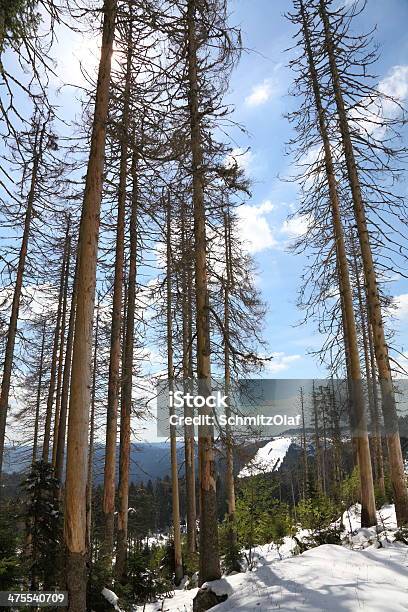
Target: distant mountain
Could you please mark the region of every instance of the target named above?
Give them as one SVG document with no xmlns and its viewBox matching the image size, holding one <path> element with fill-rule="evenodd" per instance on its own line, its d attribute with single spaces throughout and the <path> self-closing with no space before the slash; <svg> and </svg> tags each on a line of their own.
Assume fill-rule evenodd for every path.
<svg viewBox="0 0 408 612">
<path fill-rule="evenodd" d="M 167 475 L 170 475 L 170 448 L 168 442 L 161 442 L 155 443 L 142 442 L 131 444 L 131 480 L 134 482 L 147 482 L 150 478 L 153 482 L 156 478 L 163 478 Z M 16 448 L 7 448 L 5 452 L 4 471 L 9 474 L 25 472 L 28 468 L 31 461 L 31 448 L 27 446 Z M 96 444 L 94 454 L 94 481 L 96 485 L 100 484 L 103 480 L 103 471 L 104 445 Z M 180 445 L 179 454 L 180 465 L 183 459 L 183 449 Z"/>
</svg>

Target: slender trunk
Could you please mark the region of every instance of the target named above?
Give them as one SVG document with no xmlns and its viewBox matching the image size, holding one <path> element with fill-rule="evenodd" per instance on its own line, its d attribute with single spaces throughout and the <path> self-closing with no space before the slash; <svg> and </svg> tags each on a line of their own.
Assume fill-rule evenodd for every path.
<svg viewBox="0 0 408 612">
<path fill-rule="evenodd" d="M 7 415 L 8 410 L 15 345 L 23 280 L 24 273 L 32 220 L 35 195 L 36 191 L 38 170 L 41 159 L 42 147 L 45 129 L 45 124 L 41 127 L 37 125 L 34 148 L 30 187 L 27 200 L 27 206 L 25 215 L 23 235 L 20 250 L 15 283 L 9 324 L 8 328 L 0 396 L 0 480 L 2 473 Z M 2 488 L 0 485 L 0 497 Z"/>
<path fill-rule="evenodd" d="M 308 465 L 307 443 L 305 422 L 304 403 L 304 396 L 303 389 L 301 386 L 300 391 L 300 403 L 301 407 L 302 427 L 302 438 L 303 460 L 303 484 L 304 498 L 308 497 L 309 486 Z"/>
<path fill-rule="evenodd" d="M 207 274 L 206 241 L 206 218 L 204 201 L 203 168 L 203 154 L 201 138 L 201 123 L 199 110 L 196 26 L 196 0 L 187 0 L 187 48 L 188 72 L 190 128 L 192 163 L 192 196 L 194 212 L 194 233 L 196 312 L 197 346 L 197 371 L 199 396 L 208 397 L 211 393 L 210 349 Z M 199 426 L 199 464 L 200 486 L 200 540 L 199 585 L 207 581 L 218 579 L 221 575 L 219 557 L 217 515 L 216 481 L 213 441 L 214 434 L 212 426 Z M 212 413 L 203 407 L 200 412 L 204 416 Z"/>
<path fill-rule="evenodd" d="M 49 462 L 49 455 L 52 415 L 52 411 L 54 400 L 57 369 L 58 351 L 60 336 L 61 323 L 65 280 L 65 275 L 68 253 L 69 231 L 69 223 L 67 226 L 64 246 L 63 259 L 61 269 L 58 304 L 56 322 L 54 333 L 53 346 L 52 352 L 50 378 L 47 402 L 43 447 L 42 452 L 42 458 L 44 462 Z"/>
<path fill-rule="evenodd" d="M 131 76 L 132 46 L 130 42 L 128 45 L 125 86 L 123 100 L 123 108 L 120 141 L 120 159 L 116 237 L 115 263 L 110 348 L 107 415 L 103 499 L 104 532 L 101 553 L 105 559 L 106 567 L 111 569 L 114 543 L 115 484 L 116 473 L 117 429 L 120 383 L 121 341 L 123 295 L 125 219 L 127 170 L 130 88 Z M 132 33 L 130 27 L 130 38 Z"/>
<path fill-rule="evenodd" d="M 177 446 L 176 429 L 175 425 L 170 425 L 170 443 L 171 465 L 172 501 L 172 513 L 174 545 L 175 577 L 176 584 L 179 584 L 183 576 L 183 571 L 181 545 L 180 520 L 179 497 L 179 489 L 177 459 Z M 172 313 L 172 261 L 171 238 L 171 209 L 170 196 L 168 196 L 167 213 L 167 229 L 166 234 L 167 256 L 167 359 L 167 369 L 169 393 L 174 391 L 173 341 Z M 169 407 L 169 412 L 170 416 L 174 414 L 174 408 L 172 402 Z"/>
<path fill-rule="evenodd" d="M 53 438 L 52 461 L 53 466 L 55 467 L 58 442 L 58 436 L 60 417 L 63 373 L 64 363 L 65 338 L 66 330 L 67 299 L 68 295 L 69 274 L 71 250 L 71 241 L 69 237 L 68 246 L 68 252 L 66 264 L 63 298 L 62 317 L 61 316 L 60 342 L 58 362 L 57 382 L 56 393 L 56 403 Z"/>
<path fill-rule="evenodd" d="M 354 267 L 354 271 L 356 279 L 358 300 L 360 313 L 361 329 L 361 333 L 363 344 L 365 370 L 369 410 L 372 430 L 371 436 L 374 453 L 373 467 L 376 481 L 382 493 L 385 494 L 384 485 L 384 478 L 381 479 L 380 459 L 381 451 L 381 437 L 379 433 L 378 422 L 376 415 L 373 387 L 371 383 L 371 374 L 368 332 L 366 321 L 366 311 L 364 307 L 363 290 L 361 285 L 360 272 L 358 264 L 356 247 L 353 234 L 351 234 L 351 242 L 353 254 Z"/>
<path fill-rule="evenodd" d="M 384 458 L 381 427 L 379 409 L 379 402 L 377 381 L 376 374 L 376 368 L 374 348 L 373 343 L 371 324 L 368 321 L 368 341 L 370 365 L 369 371 L 370 375 L 369 383 L 372 391 L 374 412 L 374 427 L 378 443 L 378 449 L 377 447 L 378 454 L 377 458 L 378 462 L 378 482 L 379 488 L 382 494 L 385 495 L 385 485 L 384 462 Z"/>
<path fill-rule="evenodd" d="M 316 473 L 317 489 L 319 493 L 322 493 L 322 486 L 321 463 L 321 456 L 320 433 L 319 428 L 318 409 L 317 396 L 314 384 L 313 382 L 312 401 L 313 405 L 314 427 L 315 454 L 316 468 Z"/>
<path fill-rule="evenodd" d="M 320 13 L 324 29 L 326 49 L 330 68 L 334 95 L 335 99 L 344 154 L 352 197 L 354 214 L 360 244 L 368 303 L 368 311 L 373 333 L 374 346 L 381 391 L 384 422 L 387 439 L 391 478 L 393 489 L 397 520 L 398 524 L 408 524 L 408 492 L 404 470 L 404 464 L 401 449 L 397 411 L 388 352 L 384 329 L 379 291 L 367 224 L 365 209 L 348 121 L 337 64 L 335 47 L 332 38 L 331 29 L 324 0 L 320 0 Z"/>
<path fill-rule="evenodd" d="M 191 281 L 190 274 L 191 266 L 190 261 L 191 253 L 189 240 L 187 240 L 185 223 L 186 207 L 187 206 L 183 205 L 182 216 L 182 256 L 183 260 L 182 271 L 182 317 L 183 353 L 183 379 L 185 388 L 184 392 L 192 392 L 192 382 L 193 378 L 192 363 L 192 349 L 191 300 L 189 294 L 191 291 Z M 195 480 L 195 451 L 194 426 L 184 424 L 184 431 L 185 467 L 186 489 L 187 523 L 187 549 L 189 554 L 196 553 L 196 503 Z M 184 406 L 184 417 L 193 417 L 194 412 L 192 407 L 189 407 L 185 401 Z"/>
<path fill-rule="evenodd" d="M 130 252 L 129 261 L 125 341 L 123 364 L 123 373 L 121 407 L 120 442 L 118 501 L 118 521 L 117 548 L 115 572 L 118 580 L 124 580 L 127 573 L 128 510 L 129 504 L 129 488 L 130 454 L 131 446 L 130 441 L 131 425 L 132 391 L 135 313 L 137 258 L 137 225 L 138 203 L 137 158 L 137 153 L 135 148 L 132 157 L 131 175 L 132 179 L 132 192 L 130 226 Z"/>
<path fill-rule="evenodd" d="M 87 540 L 88 556 L 91 562 L 91 546 L 92 524 L 92 509 L 93 487 L 93 472 L 94 450 L 95 424 L 96 396 L 97 365 L 98 359 L 99 322 L 100 312 L 99 304 L 98 302 L 95 329 L 95 333 L 94 352 L 92 378 L 91 405 L 89 431 L 89 443 L 88 466 L 86 497 Z"/>
<path fill-rule="evenodd" d="M 46 326 L 46 321 L 44 320 L 42 328 L 42 340 L 40 358 L 39 366 L 38 371 L 38 381 L 36 402 L 36 406 L 34 428 L 33 442 L 32 459 L 33 464 L 37 459 L 38 441 L 39 423 L 41 402 L 42 380 L 43 370 L 44 352 L 45 348 Z"/>
<path fill-rule="evenodd" d="M 71 297 L 71 302 L 67 336 L 64 367 L 62 383 L 61 402 L 59 421 L 57 445 L 55 463 L 55 474 L 58 479 L 62 481 L 64 463 L 65 449 L 66 427 L 68 409 L 70 378 L 71 374 L 72 354 L 74 333 L 78 278 L 78 257 L 77 257 Z"/>
<path fill-rule="evenodd" d="M 361 498 L 362 507 L 361 522 L 362 526 L 368 526 L 376 524 L 376 515 L 374 490 L 370 452 L 365 413 L 365 404 L 360 365 L 354 309 L 347 256 L 341 219 L 338 193 L 325 112 L 322 103 L 318 78 L 315 66 L 307 19 L 302 2 L 301 3 L 304 35 L 316 107 L 318 115 L 319 129 L 323 144 L 325 159 L 325 167 L 328 184 L 339 275 L 339 285 L 344 307 L 345 327 L 349 352 L 350 371 L 352 382 L 352 407 L 355 420 L 355 432 L 351 432 L 357 440 L 357 449 L 360 472 Z"/>
<path fill-rule="evenodd" d="M 101 54 L 96 92 L 94 117 L 80 228 L 78 256 L 78 288 L 72 362 L 72 370 L 67 445 L 66 485 L 65 500 L 65 540 L 67 552 L 67 563 L 66 572 L 69 601 L 68 612 L 83 612 L 87 609 L 86 598 L 87 574 L 86 569 L 87 548 L 86 535 L 86 496 L 88 448 L 88 433 L 91 379 L 92 343 L 92 329 L 95 294 L 97 254 L 99 230 L 99 218 L 102 190 L 105 153 L 106 125 L 108 111 L 111 62 L 114 35 L 116 11 L 116 0 L 105 0 L 103 11 L 104 16 Z"/>
<path fill-rule="evenodd" d="M 230 363 L 229 343 L 230 323 L 230 310 L 229 312 L 230 291 L 233 285 L 232 265 L 230 248 L 231 246 L 230 223 L 229 211 L 224 214 L 224 236 L 226 277 L 224 291 L 224 383 L 225 387 L 224 392 L 228 399 L 225 411 L 227 422 L 225 435 L 226 457 L 226 476 L 227 511 L 229 526 L 228 536 L 230 541 L 230 546 L 235 547 L 237 540 L 237 536 L 235 526 L 235 512 L 236 508 L 234 474 L 233 449 L 233 441 L 229 419 L 231 414 L 230 401 L 231 372 Z M 239 571 L 239 564 L 237 564 L 236 570 Z"/>
</svg>

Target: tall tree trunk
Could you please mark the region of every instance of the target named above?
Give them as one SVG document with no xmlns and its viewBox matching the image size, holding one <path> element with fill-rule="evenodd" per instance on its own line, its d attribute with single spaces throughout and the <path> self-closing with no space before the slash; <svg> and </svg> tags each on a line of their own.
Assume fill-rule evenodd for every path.
<svg viewBox="0 0 408 612">
<path fill-rule="evenodd" d="M 395 505 L 398 524 L 408 524 L 408 492 L 404 470 L 404 464 L 401 449 L 397 411 L 388 352 L 384 329 L 379 291 L 367 224 L 365 209 L 348 121 L 337 63 L 335 47 L 333 42 L 331 28 L 326 8 L 325 0 L 319 0 L 320 13 L 324 29 L 326 50 L 329 62 L 333 91 L 335 99 L 344 154 L 352 197 L 354 214 L 361 251 L 368 302 L 368 311 L 373 333 L 373 339 L 382 398 L 382 407 L 387 440 L 391 479 L 393 487 Z"/>
<path fill-rule="evenodd" d="M 182 306 L 183 366 L 184 393 L 192 392 L 193 373 L 192 356 L 192 319 L 191 296 L 191 266 L 190 262 L 191 252 L 191 245 L 186 233 L 186 207 L 183 203 L 181 224 L 182 242 Z M 196 538 L 196 502 L 195 479 L 195 451 L 194 426 L 184 424 L 184 440 L 185 462 L 187 528 L 187 549 L 189 554 L 195 554 L 197 545 Z M 184 407 L 184 417 L 193 417 L 193 408 L 188 406 L 186 401 Z"/>
<path fill-rule="evenodd" d="M 102 190 L 105 153 L 106 125 L 108 110 L 112 51 L 114 35 L 116 11 L 116 0 L 105 0 L 103 11 L 104 18 L 101 54 L 96 92 L 94 116 L 79 238 L 78 261 L 78 287 L 72 365 L 71 387 L 68 429 L 65 504 L 65 540 L 67 552 L 67 564 L 66 571 L 69 599 L 68 612 L 83 612 L 87 609 L 86 600 L 86 586 L 87 582 L 86 561 L 87 546 L 86 537 L 86 496 L 88 448 L 88 434 L 91 380 L 92 342 L 92 329 L 95 293 L 97 254 L 99 231 L 99 219 Z"/>
<path fill-rule="evenodd" d="M 99 326 L 100 310 L 99 303 L 98 301 L 95 328 L 94 352 L 92 378 L 91 403 L 89 430 L 89 442 L 88 465 L 86 496 L 87 502 L 86 508 L 87 530 L 87 545 L 89 561 L 92 562 L 91 540 L 92 530 L 92 509 L 93 487 L 93 472 L 94 450 L 95 426 L 96 394 L 97 369 L 98 357 Z"/>
<path fill-rule="evenodd" d="M 192 195 L 194 214 L 194 233 L 196 312 L 198 393 L 207 398 L 211 393 L 210 344 L 208 302 L 206 242 L 206 219 L 204 199 L 203 154 L 201 136 L 201 121 L 199 112 L 196 25 L 196 0 L 187 0 L 187 47 L 190 125 L 192 164 Z M 207 581 L 218 579 L 221 575 L 219 557 L 217 515 L 216 481 L 213 441 L 214 434 L 212 426 L 199 426 L 200 521 L 200 540 L 199 585 Z M 204 408 L 199 412 L 204 416 L 212 413 Z"/>
<path fill-rule="evenodd" d="M 69 393 L 71 370 L 76 308 L 79 263 L 77 254 L 71 298 L 71 302 L 67 336 L 64 367 L 62 383 L 61 398 L 61 403 L 59 419 L 58 434 L 55 464 L 55 474 L 58 479 L 62 481 L 64 463 L 65 449 L 66 427 L 68 409 Z"/>
<path fill-rule="evenodd" d="M 171 424 L 170 429 L 171 480 L 172 486 L 172 512 L 174 547 L 175 577 L 176 584 L 179 584 L 183 576 L 183 571 L 181 545 L 180 520 L 179 497 L 179 488 L 177 458 L 177 449 L 176 426 Z M 173 339 L 172 313 L 172 260 L 171 237 L 171 206 L 170 195 L 168 195 L 167 212 L 166 244 L 167 250 L 167 306 L 166 310 L 167 318 L 167 370 L 169 394 L 174 391 Z M 169 415 L 174 415 L 174 408 L 172 402 L 169 407 Z"/>
<path fill-rule="evenodd" d="M 121 407 L 120 442 L 118 501 L 118 525 L 116 563 L 115 569 L 116 577 L 120 580 L 124 580 L 127 573 L 128 510 L 129 504 L 130 449 L 131 419 L 132 402 L 134 335 L 136 291 L 137 256 L 137 231 L 138 197 L 137 155 L 135 142 L 132 157 L 131 175 L 132 179 L 132 192 L 130 226 L 130 248 L 128 278 L 127 305 L 124 356 L 122 369 L 123 373 Z"/>
<path fill-rule="evenodd" d="M 71 240 L 69 237 L 68 242 L 68 251 L 66 263 L 65 277 L 63 295 L 63 301 L 61 321 L 60 332 L 60 338 L 58 364 L 56 392 L 56 403 L 54 423 L 52 458 L 52 463 L 55 468 L 56 457 L 58 442 L 58 434 L 60 417 L 62 388 L 62 384 L 64 364 L 65 337 L 66 333 L 66 320 L 68 295 L 69 275 L 71 251 Z"/>
<path fill-rule="evenodd" d="M 114 540 L 115 487 L 116 473 L 117 429 L 120 383 L 121 341 L 123 295 L 124 273 L 124 252 L 126 195 L 129 115 L 132 51 L 131 38 L 132 34 L 130 26 L 130 40 L 128 44 L 125 85 L 123 97 L 123 107 L 120 140 L 120 161 L 116 236 L 115 267 L 114 276 L 109 371 L 106 434 L 103 498 L 103 511 L 104 531 L 101 552 L 108 569 L 112 568 Z"/>
<path fill-rule="evenodd" d="M 231 232 L 229 211 L 224 213 L 224 237 L 225 259 L 225 273 L 226 277 L 224 291 L 224 392 L 227 397 L 227 404 L 225 412 L 227 420 L 225 435 L 226 459 L 226 475 L 227 511 L 229 527 L 228 535 L 231 547 L 236 546 L 237 538 L 235 523 L 235 512 L 236 508 L 234 474 L 233 447 L 233 441 L 229 419 L 231 414 L 230 401 L 231 374 L 230 361 L 230 350 L 229 346 L 230 336 L 230 314 L 229 309 L 230 295 L 230 291 L 233 285 L 233 280 L 231 254 Z M 237 564 L 236 571 L 240 570 L 239 564 Z"/>
<path fill-rule="evenodd" d="M 47 402 L 42 455 L 43 461 L 49 462 L 49 454 L 52 418 L 52 412 L 54 401 L 56 377 L 57 372 L 58 350 L 60 339 L 61 323 L 63 304 L 66 268 L 68 256 L 69 232 L 69 224 L 67 224 L 61 270 L 59 290 L 58 304 L 52 351 L 50 378 Z"/>
<path fill-rule="evenodd" d="M 35 195 L 36 191 L 38 170 L 41 159 L 45 129 L 45 122 L 41 127 L 38 123 L 36 129 L 30 187 L 27 199 L 27 206 L 25 215 L 23 235 L 20 250 L 15 283 L 9 324 L 8 328 L 0 396 L 0 480 L 2 473 L 5 439 L 6 424 L 9 401 L 14 354 L 15 342 L 16 337 L 23 280 L 24 273 L 32 220 Z M 2 488 L 0 485 L 0 497 Z"/>
<path fill-rule="evenodd" d="M 304 403 L 304 396 L 303 389 L 304 388 L 300 387 L 300 403 L 301 407 L 302 427 L 302 438 L 303 472 L 303 496 L 304 498 L 308 497 L 309 485 L 308 464 L 307 443 L 305 422 Z"/>
<path fill-rule="evenodd" d="M 32 460 L 33 464 L 37 459 L 38 442 L 39 422 L 40 416 L 41 398 L 42 386 L 43 366 L 45 346 L 46 330 L 46 322 L 44 318 L 42 329 L 42 342 L 41 347 L 40 360 L 38 370 L 38 381 L 36 403 L 33 439 Z"/>
<path fill-rule="evenodd" d="M 368 326 L 366 317 L 367 313 L 363 296 L 363 287 L 361 286 L 360 271 L 357 259 L 357 252 L 353 234 L 351 232 L 351 240 L 356 281 L 361 324 L 361 334 L 363 342 L 364 359 L 368 400 L 372 432 L 371 436 L 374 453 L 374 458 L 373 463 L 376 482 L 382 494 L 385 495 L 384 477 L 382 463 L 381 434 L 379 429 L 378 416 L 378 407 L 375 402 L 374 391 L 372 383 Z"/>
<path fill-rule="evenodd" d="M 356 429 L 352 433 L 357 440 L 357 448 L 360 473 L 361 497 L 362 508 L 361 521 L 362 526 L 376 525 L 376 511 L 370 452 L 366 421 L 364 394 L 362 381 L 353 300 L 350 282 L 349 269 L 340 212 L 340 208 L 333 161 L 325 113 L 322 102 L 317 72 L 315 66 L 309 31 L 309 26 L 302 1 L 301 4 L 304 35 L 316 108 L 318 115 L 319 129 L 323 144 L 324 151 L 325 167 L 329 191 L 339 276 L 339 285 L 344 307 L 345 325 L 349 355 L 350 373 L 352 381 L 352 403 L 355 420 L 354 425 Z"/>
</svg>

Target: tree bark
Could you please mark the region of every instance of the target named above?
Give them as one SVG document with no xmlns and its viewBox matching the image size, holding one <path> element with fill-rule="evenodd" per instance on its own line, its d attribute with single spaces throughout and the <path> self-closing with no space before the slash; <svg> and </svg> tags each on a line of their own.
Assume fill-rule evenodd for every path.
<svg viewBox="0 0 408 612">
<path fill-rule="evenodd" d="M 300 1 L 306 50 L 319 124 L 319 130 L 323 144 L 325 160 L 325 168 L 329 191 L 339 276 L 339 285 L 344 307 L 345 325 L 349 355 L 350 373 L 352 381 L 352 403 L 355 420 L 354 424 L 355 428 L 354 436 L 357 440 L 357 449 L 360 472 L 361 498 L 362 507 L 361 520 L 361 526 L 375 525 L 377 521 L 376 517 L 375 500 L 371 461 L 366 421 L 364 394 L 363 390 L 355 318 L 348 263 L 343 231 L 337 187 L 326 118 L 321 98 L 318 76 L 316 71 L 311 43 L 307 18 L 302 1 Z"/>
<path fill-rule="evenodd" d="M 36 406 L 34 428 L 33 441 L 32 460 L 33 464 L 37 459 L 38 442 L 39 422 L 40 416 L 41 398 L 42 384 L 43 366 L 45 346 L 46 328 L 46 322 L 44 318 L 42 329 L 42 342 L 41 347 L 40 360 L 38 370 L 38 382 L 37 389 Z"/>
<path fill-rule="evenodd" d="M 56 402 L 53 437 L 52 463 L 55 468 L 58 442 L 58 434 L 60 418 L 63 374 L 66 327 L 67 304 L 68 298 L 69 272 L 70 268 L 71 246 L 71 240 L 69 237 L 68 246 L 68 251 L 66 265 L 64 286 L 63 295 L 63 301 L 61 321 L 60 332 L 60 338 L 58 364 L 56 392 Z"/>
<path fill-rule="evenodd" d="M 98 302 L 95 329 L 95 333 L 94 352 L 92 378 L 91 405 L 89 432 L 89 444 L 88 463 L 87 486 L 86 492 L 87 504 L 86 508 L 87 530 L 87 545 L 89 561 L 92 562 L 91 546 L 92 526 L 92 509 L 93 487 L 93 472 L 94 450 L 95 426 L 96 396 L 97 367 L 98 359 L 99 324 L 100 311 Z"/>
<path fill-rule="evenodd" d="M 199 394 L 207 398 L 211 393 L 210 349 L 207 274 L 206 241 L 206 217 L 204 201 L 203 168 L 203 154 L 201 138 L 201 123 L 199 110 L 196 26 L 196 0 L 187 0 L 187 49 L 188 71 L 190 130 L 192 162 L 192 195 L 194 214 L 194 233 L 196 313 L 197 347 L 197 373 Z M 212 426 L 199 426 L 199 433 L 200 520 L 200 540 L 199 585 L 207 581 L 219 579 L 221 575 L 219 557 L 217 515 L 216 481 L 213 441 L 214 434 Z M 204 407 L 200 412 L 204 416 L 209 413 Z"/>
<path fill-rule="evenodd" d="M 65 238 L 62 264 L 61 269 L 59 291 L 57 314 L 54 335 L 51 362 L 50 378 L 47 403 L 42 456 L 43 461 L 48 462 L 49 458 L 50 439 L 51 435 L 52 411 L 54 402 L 55 388 L 57 371 L 58 353 L 60 338 L 64 293 L 66 265 L 67 266 L 69 237 L 69 223 L 67 226 Z"/>
<path fill-rule="evenodd" d="M 58 435 L 55 463 L 55 474 L 58 479 L 62 481 L 64 463 L 65 449 L 66 427 L 68 409 L 70 378 L 71 374 L 72 356 L 74 333 L 77 294 L 78 276 L 78 254 L 77 256 L 71 298 L 71 302 L 67 336 L 61 396 L 61 403 L 59 420 Z"/>
<path fill-rule="evenodd" d="M 177 450 L 176 427 L 171 424 L 170 429 L 171 482 L 172 484 L 172 515 L 173 527 L 174 547 L 175 579 L 176 585 L 179 584 L 183 576 L 183 570 L 181 546 L 180 520 L 179 497 L 179 489 L 177 459 Z M 169 395 L 170 398 L 170 392 L 174 392 L 173 340 L 172 311 L 172 261 L 171 238 L 171 203 L 169 194 L 168 198 L 167 209 L 166 243 L 167 255 L 167 277 L 166 281 L 167 295 L 167 306 L 166 310 L 167 318 L 167 368 Z M 174 415 L 174 408 L 172 404 L 169 404 L 169 416 Z"/>
<path fill-rule="evenodd" d="M 92 350 L 92 328 L 95 294 L 100 205 L 101 201 L 105 152 L 106 125 L 108 109 L 112 51 L 114 35 L 116 11 L 116 0 L 105 0 L 103 11 L 104 16 L 101 55 L 98 76 L 91 144 L 86 180 L 79 239 L 79 248 L 78 287 L 72 365 L 71 389 L 68 426 L 64 532 L 67 551 L 67 564 L 66 571 L 69 599 L 68 612 L 83 612 L 87 609 L 86 600 L 86 586 L 87 582 L 86 559 L 87 548 L 86 537 L 86 497 L 88 446 L 88 435 Z"/>
<path fill-rule="evenodd" d="M 191 255 L 190 242 L 186 235 L 186 207 L 184 203 L 182 211 L 181 227 L 182 237 L 182 306 L 183 364 L 184 393 L 192 392 L 193 373 L 192 354 L 192 319 L 191 296 L 191 268 L 190 259 Z M 194 554 L 197 548 L 195 470 L 195 451 L 194 426 L 184 424 L 184 441 L 185 463 L 187 527 L 187 549 L 189 554 Z M 184 408 L 184 417 L 192 417 L 194 413 L 185 401 Z"/>
<path fill-rule="evenodd" d="M 130 226 L 130 247 L 128 279 L 127 305 L 125 339 L 125 346 L 123 362 L 123 373 L 121 407 L 120 442 L 118 501 L 118 522 L 117 547 L 115 571 L 117 579 L 122 580 L 126 579 L 127 569 L 128 512 L 129 504 L 129 479 L 131 442 L 130 444 L 133 375 L 134 332 L 135 318 L 137 259 L 137 230 L 138 196 L 137 157 L 137 148 L 133 148 L 131 172 L 132 180 L 132 192 Z"/>
<path fill-rule="evenodd" d="M 107 415 L 103 499 L 103 511 L 104 531 L 101 552 L 106 567 L 109 571 L 112 567 L 114 540 L 115 487 L 116 475 L 117 428 L 120 388 L 121 339 L 124 273 L 124 255 L 125 219 L 128 143 L 129 114 L 132 52 L 132 45 L 130 41 L 127 50 L 127 58 L 120 140 L 120 159 L 116 237 L 115 263 L 110 348 Z"/>
<path fill-rule="evenodd" d="M 320 12 L 324 30 L 326 50 L 329 62 L 333 91 L 335 99 L 344 154 L 352 197 L 354 214 L 360 246 L 367 294 L 369 316 L 372 329 L 376 360 L 381 389 L 384 423 L 387 440 L 391 479 L 393 488 L 397 520 L 398 524 L 408 524 L 408 491 L 405 477 L 403 460 L 400 441 L 398 419 L 387 345 L 385 336 L 379 292 L 366 218 L 365 208 L 348 120 L 337 63 L 331 28 L 324 0 L 319 0 Z"/>
</svg>

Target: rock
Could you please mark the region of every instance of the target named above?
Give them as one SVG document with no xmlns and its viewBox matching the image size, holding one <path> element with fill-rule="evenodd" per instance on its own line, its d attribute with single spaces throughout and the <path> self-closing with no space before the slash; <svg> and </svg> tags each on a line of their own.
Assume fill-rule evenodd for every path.
<svg viewBox="0 0 408 612">
<path fill-rule="evenodd" d="M 223 602 L 228 598 L 227 594 L 218 595 L 208 588 L 200 588 L 197 593 L 193 601 L 193 612 L 204 612 Z"/>
</svg>

